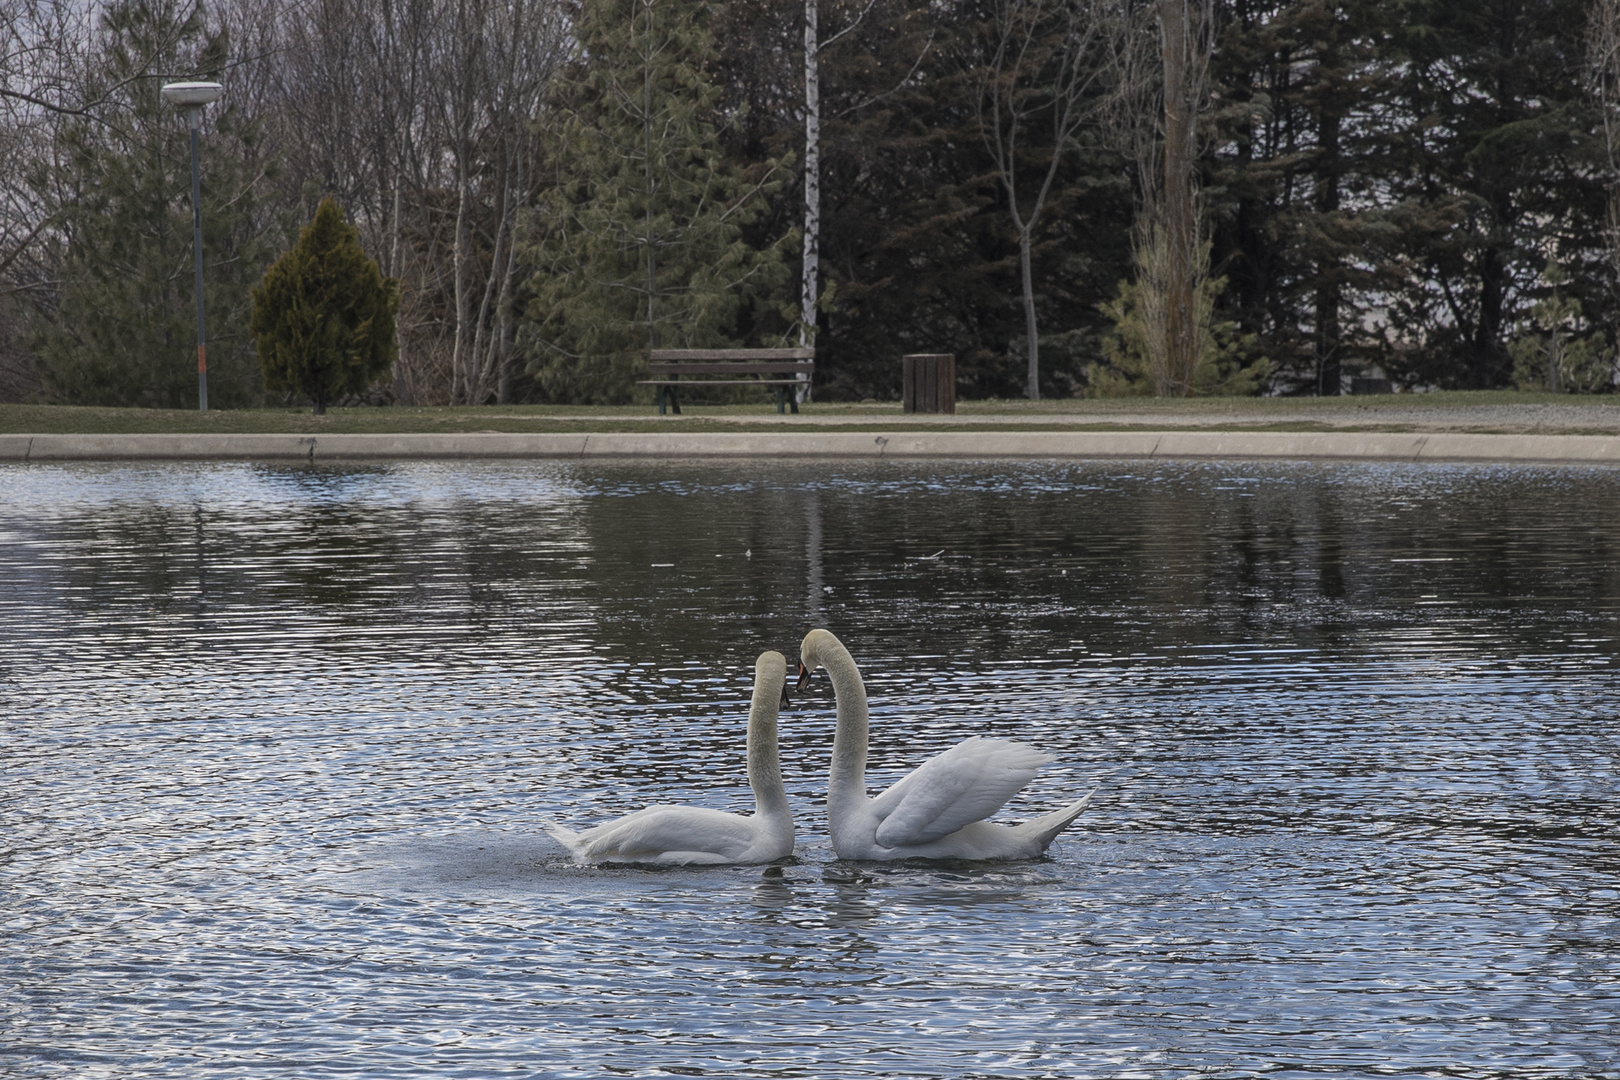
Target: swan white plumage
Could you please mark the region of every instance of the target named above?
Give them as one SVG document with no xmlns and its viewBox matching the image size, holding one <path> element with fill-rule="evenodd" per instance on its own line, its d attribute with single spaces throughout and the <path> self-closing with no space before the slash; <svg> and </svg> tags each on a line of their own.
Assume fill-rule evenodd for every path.
<svg viewBox="0 0 1620 1080">
<path fill-rule="evenodd" d="M 831 839 L 836 855 L 844 859 L 883 860 L 906 858 L 1021 859 L 1038 857 L 1087 806 L 1096 791 L 1062 809 L 1012 827 L 986 822 L 1052 758 L 1031 746 L 1005 740 L 971 737 L 927 761 L 875 798 L 868 798 L 864 782 L 868 742 L 868 705 L 861 674 L 848 650 L 831 632 L 815 628 L 802 641 L 799 689 L 803 690 L 815 669 L 826 668 L 834 689 L 837 716 L 827 801 Z"/>
<path fill-rule="evenodd" d="M 577 833 L 554 823 L 546 830 L 581 862 L 681 864 L 761 864 L 791 855 L 794 844 L 794 826 L 780 772 L 777 730 L 780 704 L 786 699 L 787 659 L 779 652 L 765 652 L 757 659 L 747 735 L 747 772 L 756 803 L 756 813 L 744 816 L 701 807 L 653 806 Z"/>
</svg>

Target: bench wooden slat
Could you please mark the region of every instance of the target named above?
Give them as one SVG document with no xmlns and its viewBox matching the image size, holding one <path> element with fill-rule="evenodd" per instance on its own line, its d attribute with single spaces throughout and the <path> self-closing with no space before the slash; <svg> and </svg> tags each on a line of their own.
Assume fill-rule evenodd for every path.
<svg viewBox="0 0 1620 1080">
<path fill-rule="evenodd" d="M 721 349 L 658 349 L 649 351 L 649 360 L 653 362 L 668 361 L 711 361 L 733 359 L 740 361 L 799 360 L 814 360 L 815 348 L 725 348 Z"/>
<path fill-rule="evenodd" d="M 814 371 L 814 362 L 740 363 L 667 363 L 655 362 L 649 364 L 649 372 L 656 375 L 673 374 L 734 374 L 738 375 L 783 374 Z"/>
<path fill-rule="evenodd" d="M 637 380 L 638 385 L 668 386 L 677 388 L 699 386 L 799 386 L 802 380 L 792 379 L 743 379 L 721 380 L 684 379 L 676 380 Z"/>
</svg>

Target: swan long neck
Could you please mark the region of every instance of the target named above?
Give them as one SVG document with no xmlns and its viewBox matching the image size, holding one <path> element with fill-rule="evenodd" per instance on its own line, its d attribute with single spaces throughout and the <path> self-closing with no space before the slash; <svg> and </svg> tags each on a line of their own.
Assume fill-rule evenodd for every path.
<svg viewBox="0 0 1620 1080">
<path fill-rule="evenodd" d="M 820 643 L 819 658 L 833 685 L 836 704 L 836 726 L 829 779 L 828 798 L 829 812 L 832 806 L 866 799 L 865 770 L 867 761 L 869 714 L 866 692 L 859 670 L 848 650 L 828 634 Z"/>
<path fill-rule="evenodd" d="M 786 672 L 786 660 L 780 653 L 768 653 L 761 657 L 757 664 L 747 732 L 747 773 L 755 798 L 757 813 L 766 817 L 790 819 L 791 814 L 781 774 L 778 745 L 778 718 Z"/>
</svg>

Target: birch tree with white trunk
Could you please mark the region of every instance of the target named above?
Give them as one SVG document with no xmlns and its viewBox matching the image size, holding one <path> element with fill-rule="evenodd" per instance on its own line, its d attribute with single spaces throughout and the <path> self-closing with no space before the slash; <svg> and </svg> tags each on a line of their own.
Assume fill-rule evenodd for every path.
<svg viewBox="0 0 1620 1080">
<path fill-rule="evenodd" d="M 801 311 L 799 338 L 801 347 L 813 346 L 818 322 L 821 214 L 820 191 L 820 53 L 856 29 L 875 5 L 875 0 L 869 0 L 851 22 L 826 41 L 821 41 L 819 34 L 819 0 L 805 0 L 804 19 L 805 90 L 804 216 L 802 240 Z M 799 403 L 810 401 L 811 385 L 807 375 L 800 375 L 803 385 L 796 390 Z"/>
</svg>

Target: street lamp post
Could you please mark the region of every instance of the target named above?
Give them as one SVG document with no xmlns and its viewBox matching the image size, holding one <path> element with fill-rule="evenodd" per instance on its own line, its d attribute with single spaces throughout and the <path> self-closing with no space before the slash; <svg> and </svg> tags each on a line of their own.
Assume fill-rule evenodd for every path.
<svg viewBox="0 0 1620 1080">
<path fill-rule="evenodd" d="M 186 112 L 190 135 L 194 244 L 199 410 L 207 412 L 207 377 L 200 195 L 199 132 L 203 107 L 217 100 L 223 91 L 220 83 L 192 81 L 167 84 L 160 91 L 165 100 Z"/>
</svg>

